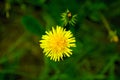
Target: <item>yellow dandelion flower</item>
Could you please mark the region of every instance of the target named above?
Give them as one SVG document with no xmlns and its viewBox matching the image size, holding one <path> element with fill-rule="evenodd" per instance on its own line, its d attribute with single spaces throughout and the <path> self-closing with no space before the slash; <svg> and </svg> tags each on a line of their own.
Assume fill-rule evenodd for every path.
<svg viewBox="0 0 120 80">
<path fill-rule="evenodd" d="M 56 26 L 56 29 L 52 27 L 52 30 L 48 32 L 49 31 L 44 32 L 47 34 L 42 36 L 42 40 L 38 41 L 41 42 L 40 45 L 40 46 L 43 50 L 43 54 L 44 52 L 46 56 L 49 57 L 51 58 L 49 59 L 56 61 L 60 61 L 61 58 L 63 61 L 63 57 L 68 56 L 69 58 L 72 53 L 70 47 L 75 47 L 76 46 L 75 43 L 75 37 L 73 37 L 73 33 L 72 35 L 71 31 L 67 31 L 60 26 Z"/>
</svg>

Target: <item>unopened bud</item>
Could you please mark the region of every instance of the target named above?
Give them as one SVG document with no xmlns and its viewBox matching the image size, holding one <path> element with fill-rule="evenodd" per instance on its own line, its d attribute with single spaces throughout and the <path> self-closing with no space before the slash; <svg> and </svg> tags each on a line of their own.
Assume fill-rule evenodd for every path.
<svg viewBox="0 0 120 80">
<path fill-rule="evenodd" d="M 113 42 L 118 42 L 119 40 L 118 35 L 117 37 L 117 32 L 115 31 L 111 31 L 113 30 L 109 31 L 110 41 Z"/>
</svg>

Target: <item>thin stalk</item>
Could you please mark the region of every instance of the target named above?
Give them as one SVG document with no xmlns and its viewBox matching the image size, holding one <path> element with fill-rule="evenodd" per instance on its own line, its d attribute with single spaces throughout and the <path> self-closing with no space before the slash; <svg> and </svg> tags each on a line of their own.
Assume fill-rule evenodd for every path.
<svg viewBox="0 0 120 80">
<path fill-rule="evenodd" d="M 108 30 L 109 33 L 111 30 L 110 26 L 107 20 L 104 15 L 100 13 L 100 16 L 105 28 Z"/>
</svg>

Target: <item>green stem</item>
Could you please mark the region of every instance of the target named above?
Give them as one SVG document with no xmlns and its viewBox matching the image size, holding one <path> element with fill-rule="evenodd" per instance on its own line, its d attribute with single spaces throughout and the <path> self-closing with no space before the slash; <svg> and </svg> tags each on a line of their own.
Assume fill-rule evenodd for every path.
<svg viewBox="0 0 120 80">
<path fill-rule="evenodd" d="M 101 72 L 101 74 L 104 74 L 108 69 L 113 67 L 114 63 L 118 57 L 119 56 L 115 54 L 114 56 L 110 57 L 110 60 L 107 64 L 103 69 Z"/>
<path fill-rule="evenodd" d="M 108 31 L 109 33 L 111 31 L 110 26 L 104 15 L 100 13 L 100 16 L 103 23 L 105 27 Z"/>
</svg>

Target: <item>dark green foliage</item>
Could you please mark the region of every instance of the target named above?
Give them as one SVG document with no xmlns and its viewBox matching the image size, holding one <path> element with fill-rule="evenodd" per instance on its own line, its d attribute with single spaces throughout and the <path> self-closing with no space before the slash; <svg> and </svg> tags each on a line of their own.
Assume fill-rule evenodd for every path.
<svg viewBox="0 0 120 80">
<path fill-rule="evenodd" d="M 37 35 L 41 36 L 41 35 L 45 33 L 45 28 L 41 25 L 40 24 L 34 17 L 30 16 L 25 16 L 22 18 L 22 22 L 25 28 L 25 29 L 34 34 Z"/>
</svg>

